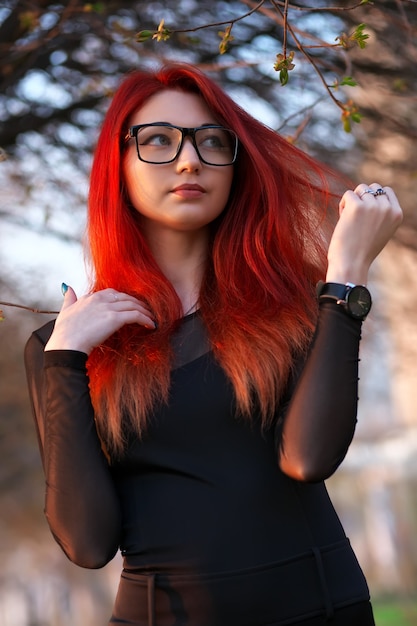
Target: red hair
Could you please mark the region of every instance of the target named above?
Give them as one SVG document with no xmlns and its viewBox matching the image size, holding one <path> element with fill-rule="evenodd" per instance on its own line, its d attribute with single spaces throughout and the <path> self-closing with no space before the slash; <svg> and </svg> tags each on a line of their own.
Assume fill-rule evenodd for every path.
<svg viewBox="0 0 417 626">
<path fill-rule="evenodd" d="M 158 322 L 158 331 L 150 332 L 137 325 L 125 326 L 92 352 L 88 360 L 91 394 L 99 429 L 109 449 L 121 450 L 126 419 L 140 436 L 145 426 L 147 417 L 156 403 L 168 398 L 171 365 L 170 336 L 182 314 L 181 304 L 174 289 L 156 264 L 141 230 L 136 211 L 130 208 L 122 177 L 124 141 L 130 118 L 152 96 L 164 89 L 179 89 L 200 95 L 219 123 L 235 131 L 239 139 L 239 153 L 235 166 L 233 186 L 227 207 L 213 225 L 209 258 L 200 294 L 200 308 L 216 357 L 234 386 L 238 410 L 243 415 L 250 416 L 254 406 L 259 407 L 264 426 L 270 422 L 296 357 L 307 349 L 314 329 L 317 313 L 314 284 L 326 274 L 326 229 L 329 225 L 330 205 L 329 171 L 244 111 L 210 79 L 194 67 L 174 64 L 154 72 L 136 71 L 128 75 L 115 94 L 104 121 L 92 167 L 89 203 L 88 236 L 94 276 L 93 291 L 110 287 L 131 294 L 148 303 Z"/>
</svg>

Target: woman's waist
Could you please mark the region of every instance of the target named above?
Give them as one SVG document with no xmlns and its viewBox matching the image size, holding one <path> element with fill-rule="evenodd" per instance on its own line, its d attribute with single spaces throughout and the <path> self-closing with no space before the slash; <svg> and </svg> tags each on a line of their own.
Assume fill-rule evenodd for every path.
<svg viewBox="0 0 417 626">
<path fill-rule="evenodd" d="M 316 566 L 319 562 L 331 569 L 350 564 L 357 565 L 357 560 L 349 540 L 345 538 L 335 542 L 321 546 L 313 545 L 283 558 L 262 560 L 243 558 L 238 566 L 230 567 L 230 563 L 226 562 L 219 553 L 218 558 L 209 563 L 196 557 L 184 558 L 175 560 L 147 557 L 143 554 L 123 554 L 123 571 L 127 574 L 131 575 L 139 581 L 151 575 L 157 580 L 176 580 L 190 583 L 214 580 L 224 580 L 255 575 L 272 571 L 281 571 L 285 577 L 287 570 L 296 571 L 300 568 L 304 568 L 308 563 Z"/>
<path fill-rule="evenodd" d="M 197 554 L 203 570 L 215 571 L 220 560 L 223 569 L 239 568 L 259 563 L 280 561 L 299 553 L 308 552 L 310 545 L 326 545 L 345 540 L 345 533 L 326 493 L 318 493 L 316 488 L 315 497 L 320 499 L 320 514 L 306 500 L 303 510 L 304 514 L 300 516 L 300 503 L 296 498 L 266 497 L 262 494 L 243 500 L 232 496 L 219 498 L 216 493 L 202 494 L 198 493 L 193 497 L 184 498 L 176 492 L 176 498 L 158 498 L 154 501 L 137 501 L 125 512 L 121 542 L 123 556 L 134 559 L 135 563 L 140 566 L 147 563 L 192 561 Z"/>
<path fill-rule="evenodd" d="M 255 612 L 266 611 L 259 623 L 265 624 L 278 622 L 276 615 L 283 619 L 282 623 L 290 623 L 298 616 L 317 615 L 324 611 L 329 617 L 335 608 L 369 599 L 367 584 L 348 539 L 324 546 L 312 546 L 308 549 L 291 557 L 277 561 L 260 563 L 239 569 L 221 569 L 213 570 L 201 569 L 198 563 L 174 564 L 166 563 L 142 565 L 137 562 L 134 555 L 125 558 L 121 581 L 121 593 L 137 598 L 142 594 L 145 599 L 151 588 L 155 591 L 156 607 L 175 598 L 182 598 L 191 614 L 194 601 L 198 607 L 206 606 L 207 614 L 217 606 L 216 618 L 206 623 L 233 624 L 233 616 L 237 603 L 248 602 L 254 615 L 252 604 L 256 601 Z M 186 623 L 202 623 L 197 619 Z"/>
</svg>

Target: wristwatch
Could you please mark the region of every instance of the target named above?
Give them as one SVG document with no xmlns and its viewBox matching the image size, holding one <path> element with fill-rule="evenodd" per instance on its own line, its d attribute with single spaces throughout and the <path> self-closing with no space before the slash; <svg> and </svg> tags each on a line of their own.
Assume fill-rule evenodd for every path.
<svg viewBox="0 0 417 626">
<path fill-rule="evenodd" d="M 345 284 L 319 281 L 317 284 L 317 294 L 319 301 L 326 300 L 331 300 L 342 306 L 346 312 L 352 317 L 358 320 L 365 320 L 372 306 L 372 301 L 371 294 L 365 285 L 356 285 L 349 283 Z"/>
</svg>

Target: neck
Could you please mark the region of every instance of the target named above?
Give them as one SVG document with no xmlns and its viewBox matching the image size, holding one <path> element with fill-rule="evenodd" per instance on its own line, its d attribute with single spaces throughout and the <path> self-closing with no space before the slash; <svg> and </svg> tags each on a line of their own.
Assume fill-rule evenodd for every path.
<svg viewBox="0 0 417 626">
<path fill-rule="evenodd" d="M 161 229 L 157 232 L 146 233 L 147 239 L 155 259 L 163 273 L 172 284 L 182 302 L 184 314 L 192 313 L 197 307 L 198 299 L 206 262 L 209 234 L 207 229 L 189 232 L 166 231 Z"/>
</svg>

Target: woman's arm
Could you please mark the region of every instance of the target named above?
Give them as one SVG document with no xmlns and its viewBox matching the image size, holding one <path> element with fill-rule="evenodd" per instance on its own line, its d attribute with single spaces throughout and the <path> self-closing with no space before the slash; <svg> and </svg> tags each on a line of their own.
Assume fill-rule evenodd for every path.
<svg viewBox="0 0 417 626">
<path fill-rule="evenodd" d="M 109 289 L 82 296 L 79 300 L 72 288 L 64 286 L 64 303 L 54 325 L 44 327 L 32 335 L 26 346 L 25 359 L 30 393 L 46 480 L 46 498 L 45 513 L 53 535 L 71 561 L 83 567 L 100 568 L 113 558 L 119 546 L 121 528 L 120 507 L 107 460 L 102 450 L 95 426 L 94 415 L 89 393 L 86 363 L 89 352 L 125 324 L 138 323 L 152 330 L 155 325 L 148 308 L 141 302 L 128 294 Z"/>
<path fill-rule="evenodd" d="M 356 423 L 358 392 L 358 369 L 361 322 L 353 318 L 337 302 L 322 302 L 316 331 L 311 350 L 285 416 L 278 421 L 277 434 L 279 465 L 283 471 L 297 480 L 314 482 L 326 479 L 332 474 L 343 460 L 353 436 Z M 366 284 L 370 265 L 392 236 L 402 220 L 402 211 L 394 192 L 389 187 L 381 188 L 378 183 L 370 185 L 361 184 L 353 191 L 349 190 L 343 195 L 339 207 L 340 216 L 329 245 L 326 281 L 337 283 Z"/>
<path fill-rule="evenodd" d="M 321 304 L 317 328 L 310 352 L 295 389 L 284 417 L 278 424 L 277 435 L 279 464 L 283 471 L 296 480 L 311 482 L 321 481 L 333 474 L 345 456 L 354 434 L 356 423 L 358 392 L 358 369 L 361 322 L 349 317 L 339 305 L 327 302 Z"/>
<path fill-rule="evenodd" d="M 102 567 L 113 558 L 119 546 L 121 525 L 119 504 L 107 459 L 103 453 L 95 427 L 94 416 L 89 394 L 87 373 L 85 367 L 87 356 L 81 352 L 63 350 L 43 351 L 53 326 L 49 325 L 32 334 L 26 346 L 25 360 L 30 396 L 35 420 L 46 481 L 45 514 L 53 536 L 71 561 L 83 567 L 92 568 Z"/>
</svg>

